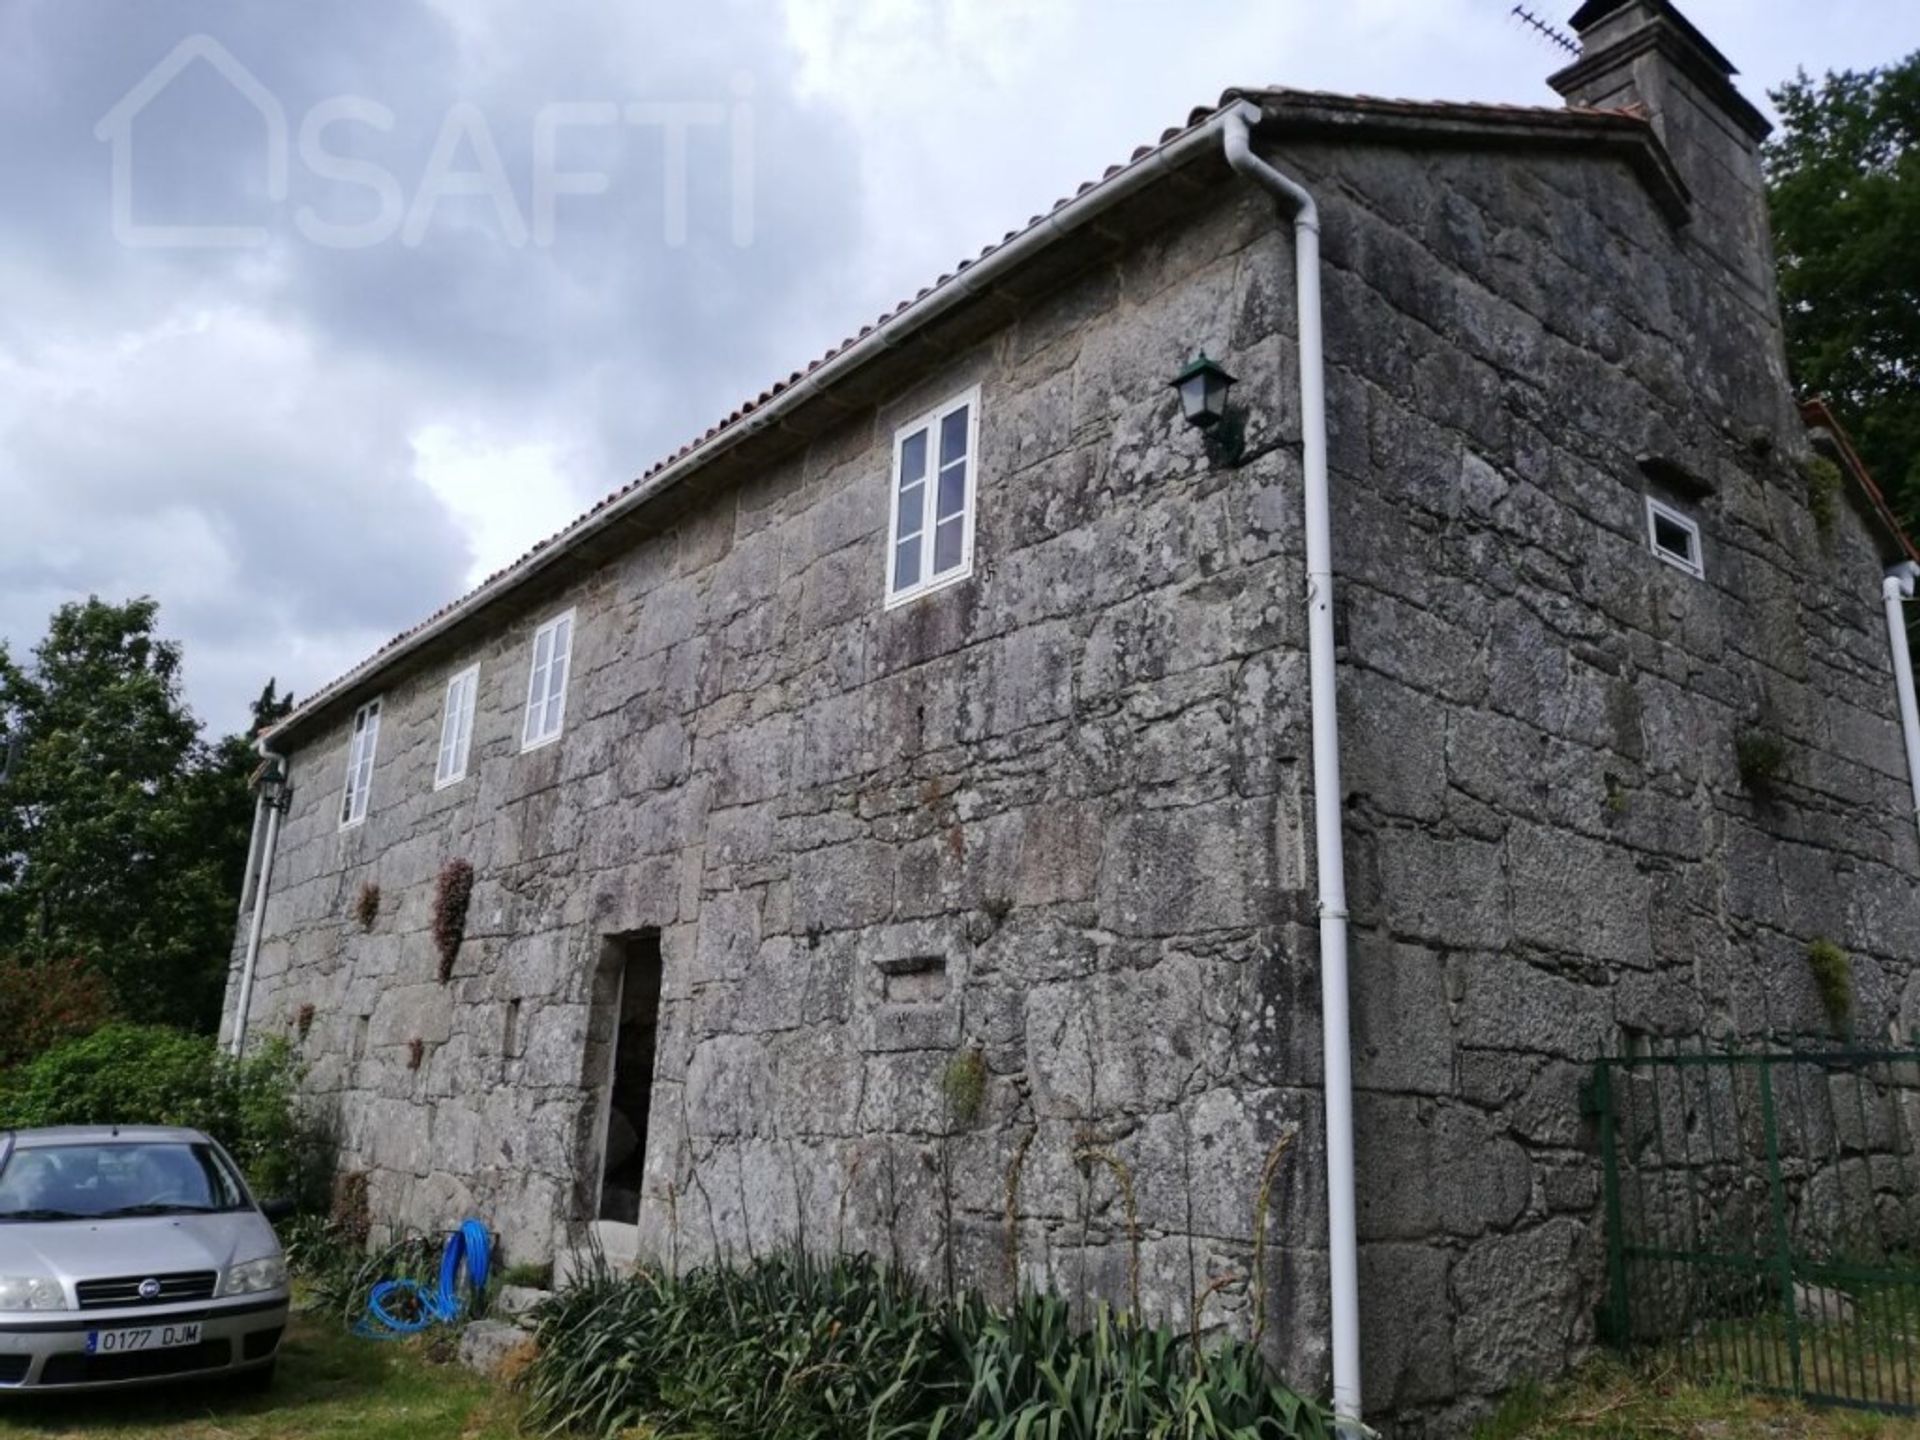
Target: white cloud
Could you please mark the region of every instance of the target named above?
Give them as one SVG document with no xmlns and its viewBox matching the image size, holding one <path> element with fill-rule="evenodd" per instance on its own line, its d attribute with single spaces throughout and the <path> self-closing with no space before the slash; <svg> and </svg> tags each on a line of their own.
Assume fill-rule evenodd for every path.
<svg viewBox="0 0 1920 1440">
<path fill-rule="evenodd" d="M 411 435 L 415 475 L 435 493 L 461 526 L 473 557 L 465 579 L 472 586 L 524 554 L 535 539 L 550 535 L 575 517 L 582 505 L 570 477 L 581 474 L 583 457 L 550 440 L 513 442 L 488 433 L 480 426 L 434 421 Z"/>
</svg>

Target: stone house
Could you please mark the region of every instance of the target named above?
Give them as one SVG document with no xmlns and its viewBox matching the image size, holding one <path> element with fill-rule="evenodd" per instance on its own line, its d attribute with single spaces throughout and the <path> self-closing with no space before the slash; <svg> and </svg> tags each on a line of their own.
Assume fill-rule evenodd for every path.
<svg viewBox="0 0 1920 1440">
<path fill-rule="evenodd" d="M 1589 1342 L 1600 1285 L 1599 1166 L 1576 1097 L 1592 1059 L 1641 1033 L 1744 1034 L 1824 1026 L 1804 950 L 1825 936 L 1851 951 L 1864 1030 L 1919 1022 L 1920 855 L 1881 598 L 1883 568 L 1912 554 L 1863 475 L 1814 504 L 1808 432 L 1787 380 L 1756 146 L 1767 129 L 1716 50 L 1663 0 L 1590 0 L 1574 18 L 1583 57 L 1553 78 L 1566 108 L 1399 102 L 1265 89 L 1229 95 L 738 413 L 305 704 L 265 738 L 290 787 L 257 843 L 226 1028 L 293 1035 L 379 1224 L 437 1228 L 478 1213 L 526 1260 L 599 1241 L 677 1264 L 799 1241 L 890 1256 L 938 1285 L 1046 1284 L 1174 1319 L 1262 1331 L 1298 1384 L 1325 1384 L 1329 1260 L 1294 231 L 1222 154 L 1223 116 L 1252 116 L 1253 151 L 1306 186 L 1319 206 L 1352 1019 L 1362 1369 L 1369 1413 L 1438 1434 L 1514 1379 L 1563 1367 Z M 1241 454 L 1186 424 L 1170 379 L 1200 350 L 1235 372 Z M 434 926 L 454 861 L 471 867 L 463 936 L 443 972 Z M 1761 795 L 1737 763 L 1742 735 L 1763 735 L 1786 762 Z"/>
</svg>

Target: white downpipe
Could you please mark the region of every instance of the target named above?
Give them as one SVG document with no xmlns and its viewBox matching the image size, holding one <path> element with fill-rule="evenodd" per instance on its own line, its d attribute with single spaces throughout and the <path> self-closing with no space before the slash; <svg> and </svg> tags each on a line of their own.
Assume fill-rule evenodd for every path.
<svg viewBox="0 0 1920 1440">
<path fill-rule="evenodd" d="M 1920 567 L 1906 561 L 1888 574 L 1883 583 L 1883 596 L 1909 775 L 1915 822 L 1920 826 L 1920 702 L 1916 702 L 1915 681 L 1903 603 L 1914 596 L 1916 575 L 1920 573 Z"/>
<path fill-rule="evenodd" d="M 1252 152 L 1250 122 L 1259 118 L 1258 108 L 1244 104 L 1228 114 L 1223 130 L 1226 157 L 1232 168 L 1269 191 L 1291 212 L 1294 226 L 1306 555 L 1315 837 L 1319 903 L 1334 1407 L 1344 1431 L 1356 1431 L 1361 1411 L 1360 1343 L 1348 968 L 1348 914 L 1344 880 L 1341 777 L 1336 687 L 1330 500 L 1328 484 L 1318 211 L 1311 194 Z"/>
<path fill-rule="evenodd" d="M 254 903 L 243 964 L 230 1046 L 233 1056 L 239 1059 L 244 1053 L 251 1002 L 273 871 L 283 798 L 270 792 L 271 780 L 263 780 L 258 805 L 265 808 L 265 833 L 254 892 Z M 262 749 L 262 754 L 270 764 L 284 766 L 284 762 Z"/>
</svg>

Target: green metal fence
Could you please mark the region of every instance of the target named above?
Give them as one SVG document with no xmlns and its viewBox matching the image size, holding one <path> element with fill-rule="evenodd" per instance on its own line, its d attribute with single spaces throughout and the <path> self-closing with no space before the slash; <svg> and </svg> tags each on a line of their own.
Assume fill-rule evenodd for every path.
<svg viewBox="0 0 1920 1440">
<path fill-rule="evenodd" d="M 1615 1344 L 1659 1346 L 1687 1375 L 1828 1402 L 1904 1413 L 1920 1408 L 1920 1050 L 1720 1050 L 1700 1042 L 1639 1044 L 1635 1052 L 1599 1062 L 1585 1099 L 1601 1139 L 1608 1270 L 1601 1334 Z"/>
</svg>

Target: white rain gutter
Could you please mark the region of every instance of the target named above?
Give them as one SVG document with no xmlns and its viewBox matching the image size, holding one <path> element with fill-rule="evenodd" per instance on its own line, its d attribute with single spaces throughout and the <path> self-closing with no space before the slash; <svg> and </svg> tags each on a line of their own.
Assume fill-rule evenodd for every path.
<svg viewBox="0 0 1920 1440">
<path fill-rule="evenodd" d="M 1908 560 L 1892 568 L 1883 581 L 1883 597 L 1913 803 L 1913 817 L 1920 826 L 1920 702 L 1916 702 L 1915 681 L 1903 604 L 1915 596 L 1916 575 L 1920 575 L 1920 567 Z"/>
<path fill-rule="evenodd" d="M 873 361 L 910 340 L 933 321 L 997 284 L 1059 239 L 1095 225 L 1104 214 L 1153 183 L 1216 149 L 1223 126 L 1244 102 L 1238 102 L 1146 153 L 1027 227 L 801 377 L 746 416 L 727 425 L 621 497 L 576 522 L 545 545 L 334 684 L 317 693 L 266 735 L 271 740 L 369 677 L 463 623 L 471 615 L 567 557 L 576 546 L 616 524 L 660 494 L 759 432 L 785 423 L 794 412 Z"/>
<path fill-rule="evenodd" d="M 240 1058 L 244 1052 L 259 951 L 262 941 L 281 815 L 285 805 L 284 786 L 286 760 L 267 749 L 263 741 L 256 748 L 268 766 L 276 767 L 282 793 L 275 794 L 276 782 L 272 776 L 263 776 L 256 806 L 256 831 L 263 812 L 265 816 L 265 834 L 259 862 L 259 874 L 255 882 L 253 909 L 244 956 L 230 1047 L 233 1057 Z"/>
<path fill-rule="evenodd" d="M 1310 192 L 1253 153 L 1250 125 L 1261 117 L 1258 108 L 1243 101 L 1226 114 L 1223 135 L 1228 164 L 1276 197 L 1291 215 L 1294 229 L 1305 529 L 1316 868 L 1318 873 L 1334 1408 L 1343 1432 L 1360 1433 L 1361 1378 L 1348 962 L 1348 913 L 1345 889 L 1326 426 L 1318 212 Z"/>
</svg>

